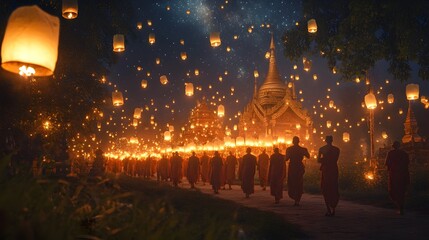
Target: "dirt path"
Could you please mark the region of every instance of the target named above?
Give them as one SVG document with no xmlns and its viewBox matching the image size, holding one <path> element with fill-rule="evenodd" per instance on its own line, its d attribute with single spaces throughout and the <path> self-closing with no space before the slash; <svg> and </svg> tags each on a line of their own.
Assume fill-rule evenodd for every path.
<svg viewBox="0 0 429 240">
<path fill-rule="evenodd" d="M 261 210 L 271 211 L 284 216 L 287 221 L 301 226 L 302 230 L 314 239 L 429 239 L 427 232 L 429 231 L 429 216 L 407 211 L 404 216 L 397 215 L 395 210 L 381 208 L 340 200 L 335 217 L 324 217 L 326 210 L 322 196 L 316 195 L 304 194 L 299 207 L 293 206 L 293 201 L 289 199 L 286 192 L 284 192 L 284 197 L 279 204 L 274 204 L 274 198 L 270 196 L 269 188 L 263 192 L 259 186 L 255 186 L 255 194 L 251 195 L 249 199 L 246 199 L 239 186 L 234 185 L 232 190 L 222 190 L 215 196 L 224 199 L 231 200 L 249 207 L 257 208 Z M 201 192 L 214 195 L 210 185 L 197 184 L 197 187 Z M 184 183 L 180 186 L 184 188 L 189 188 L 188 183 Z"/>
</svg>

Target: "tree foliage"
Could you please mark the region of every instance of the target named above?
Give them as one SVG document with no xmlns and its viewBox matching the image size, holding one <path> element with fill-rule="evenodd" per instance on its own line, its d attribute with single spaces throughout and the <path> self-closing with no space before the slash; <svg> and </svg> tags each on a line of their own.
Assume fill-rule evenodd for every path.
<svg viewBox="0 0 429 240">
<path fill-rule="evenodd" d="M 415 62 L 419 67 L 418 74 L 421 79 L 429 80 L 429 2 L 422 0 L 411 1 L 399 0 L 328 0 L 324 1 L 310 0 L 303 0 L 303 19 L 298 21 L 298 25 L 285 32 L 283 36 L 284 48 L 284 55 L 292 61 L 297 61 L 301 56 L 319 54 L 327 60 L 330 68 L 336 68 L 337 72 L 341 73 L 344 80 L 351 80 L 357 77 L 361 77 L 380 60 L 388 61 L 388 71 L 398 80 L 405 81 L 410 78 L 411 62 Z M 317 20 L 318 32 L 313 34 L 307 32 L 307 21 L 313 18 Z"/>
</svg>

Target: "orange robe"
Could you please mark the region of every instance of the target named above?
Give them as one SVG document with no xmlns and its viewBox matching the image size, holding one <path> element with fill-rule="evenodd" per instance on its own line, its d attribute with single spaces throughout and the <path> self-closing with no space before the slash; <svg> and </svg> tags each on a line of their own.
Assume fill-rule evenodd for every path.
<svg viewBox="0 0 429 240">
<path fill-rule="evenodd" d="M 271 155 L 270 160 L 270 165 L 269 170 L 268 179 L 270 186 L 270 191 L 271 195 L 275 197 L 276 199 L 280 199 L 283 198 L 283 184 L 285 176 L 285 156 L 279 153 L 275 153 Z"/>
<path fill-rule="evenodd" d="M 235 156 L 231 155 L 229 155 L 226 159 L 226 181 L 228 184 L 232 184 L 235 179 L 235 171 L 237 163 L 237 159 Z"/>
<path fill-rule="evenodd" d="M 261 187 L 265 187 L 267 184 L 268 180 L 268 176 L 270 157 L 265 153 L 261 153 L 258 157 L 258 166 L 259 178 Z"/>
<path fill-rule="evenodd" d="M 405 199 L 405 195 L 407 188 L 410 183 L 410 179 L 408 167 L 409 167 L 409 158 L 408 154 L 404 151 L 399 149 L 389 151 L 386 160 L 386 164 L 388 171 L 389 175 L 388 180 L 388 188 L 389 194 L 392 200 L 398 205 L 402 207 L 404 204 Z"/>
<path fill-rule="evenodd" d="M 161 158 L 159 162 L 158 163 L 158 177 L 159 179 L 164 181 L 168 180 L 169 174 L 169 160 L 166 158 Z"/>
<path fill-rule="evenodd" d="M 188 159 L 187 170 L 187 178 L 190 184 L 191 183 L 196 183 L 198 179 L 199 173 L 199 161 L 198 157 L 194 156 L 192 156 Z"/>
<path fill-rule="evenodd" d="M 212 186 L 213 190 L 217 191 L 218 190 L 219 190 L 221 185 L 222 169 L 223 164 L 222 159 L 220 156 L 214 156 L 210 161 L 210 167 L 211 165 L 210 172 L 210 182 Z"/>
<path fill-rule="evenodd" d="M 182 165 L 183 159 L 179 156 L 173 156 L 170 161 L 171 166 L 171 170 L 170 172 L 172 181 L 174 186 L 177 186 L 182 176 Z"/>
<path fill-rule="evenodd" d="M 202 180 L 204 183 L 209 181 L 210 177 L 209 175 L 210 169 L 210 160 L 208 156 L 207 155 L 203 155 L 200 160 L 201 160 L 201 176 Z"/>
<path fill-rule="evenodd" d="M 242 161 L 242 180 L 241 187 L 244 193 L 246 194 L 250 194 L 254 193 L 254 178 L 256 167 L 257 161 L 255 156 L 251 154 L 247 154 L 243 156 Z"/>
<path fill-rule="evenodd" d="M 298 145 L 294 146 L 288 147 L 286 151 L 286 155 L 285 159 L 286 161 L 290 160 L 289 166 L 288 177 L 288 194 L 290 198 L 298 202 L 299 202 L 302 196 L 303 192 L 303 176 L 305 172 L 305 167 L 302 161 L 305 155 L 309 159 L 309 154 L 307 149 L 299 146 Z"/>
<path fill-rule="evenodd" d="M 319 149 L 318 160 L 321 164 L 320 169 L 322 173 L 321 182 L 321 188 L 324 199 L 327 206 L 334 208 L 337 206 L 339 200 L 338 179 L 338 169 L 337 162 L 339 157 L 340 151 L 337 147 L 330 145 L 325 145 Z"/>
</svg>

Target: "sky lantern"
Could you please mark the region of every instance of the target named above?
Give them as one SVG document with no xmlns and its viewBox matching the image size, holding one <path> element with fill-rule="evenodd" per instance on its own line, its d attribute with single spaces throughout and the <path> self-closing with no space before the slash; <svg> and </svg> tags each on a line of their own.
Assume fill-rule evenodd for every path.
<svg viewBox="0 0 429 240">
<path fill-rule="evenodd" d="M 143 89 L 147 88 L 148 83 L 146 79 L 145 81 L 144 78 L 141 82 L 141 86 Z"/>
<path fill-rule="evenodd" d="M 185 95 L 188 96 L 193 96 L 194 94 L 194 87 L 192 83 L 185 83 Z"/>
<path fill-rule="evenodd" d="M 180 41 L 179 41 L 181 45 L 185 45 L 185 43 L 184 39 L 180 39 Z"/>
<path fill-rule="evenodd" d="M 427 103 L 428 105 L 429 101 L 427 97 L 425 96 L 421 96 L 420 100 L 421 98 L 421 103 L 426 105 Z"/>
<path fill-rule="evenodd" d="M 162 75 L 161 77 L 160 75 L 160 81 L 162 85 L 166 85 L 168 82 L 167 76 L 166 75 Z"/>
<path fill-rule="evenodd" d="M 269 59 L 271 55 L 269 51 L 268 50 L 265 54 L 265 58 L 268 59 Z"/>
<path fill-rule="evenodd" d="M 383 139 L 387 139 L 388 138 L 388 134 L 384 131 L 383 130 L 382 134 L 381 134 Z"/>
<path fill-rule="evenodd" d="M 137 127 L 138 125 L 138 119 L 133 119 L 133 122 L 132 123 L 133 127 Z"/>
<path fill-rule="evenodd" d="M 150 33 L 148 37 L 148 40 L 151 45 L 153 45 L 155 43 L 156 39 L 155 38 L 155 34 L 154 33 Z"/>
<path fill-rule="evenodd" d="M 221 45 L 221 43 L 220 32 L 211 32 L 210 35 L 210 43 L 212 47 L 217 47 Z"/>
<path fill-rule="evenodd" d="M 62 16 L 66 19 L 75 19 L 78 15 L 78 1 L 76 0 L 63 0 L 62 3 Z"/>
<path fill-rule="evenodd" d="M 199 76 L 199 71 L 200 70 L 196 69 L 194 71 L 195 76 Z"/>
<path fill-rule="evenodd" d="M 249 33 L 252 33 L 253 29 L 252 27 L 249 27 L 248 30 Z"/>
<path fill-rule="evenodd" d="M 329 121 L 326 121 L 326 126 L 327 128 L 331 128 L 332 124 L 331 121 L 327 120 Z"/>
<path fill-rule="evenodd" d="M 377 101 L 375 95 L 371 92 L 367 94 L 364 99 L 366 107 L 369 109 L 375 109 L 377 106 Z"/>
<path fill-rule="evenodd" d="M 311 19 L 307 22 L 308 32 L 311 33 L 316 33 L 317 31 L 317 24 L 315 19 Z"/>
<path fill-rule="evenodd" d="M 343 135 L 343 141 L 347 143 L 348 142 L 350 141 L 350 134 L 348 132 L 344 132 Z"/>
<path fill-rule="evenodd" d="M 308 71 L 307 72 L 311 69 L 312 63 L 310 60 L 306 59 L 303 63 L 304 67 L 303 66 L 304 71 Z"/>
<path fill-rule="evenodd" d="M 137 25 L 136 26 L 138 30 L 140 30 L 144 27 L 143 26 L 142 22 L 137 22 Z"/>
<path fill-rule="evenodd" d="M 254 77 L 257 78 L 259 77 L 259 72 L 256 70 L 254 70 Z"/>
<path fill-rule="evenodd" d="M 125 49 L 125 44 L 124 35 L 122 34 L 115 34 L 113 37 L 113 51 L 116 52 L 123 52 Z"/>
<path fill-rule="evenodd" d="M 148 26 L 152 26 L 152 21 L 151 20 L 147 20 L 147 24 Z"/>
<path fill-rule="evenodd" d="M 156 58 L 155 62 L 158 66 L 160 63 L 160 58 Z"/>
<path fill-rule="evenodd" d="M 218 117 L 224 117 L 225 113 L 225 109 L 223 105 L 221 103 L 218 107 L 217 112 Z"/>
<path fill-rule="evenodd" d="M 187 58 L 187 53 L 185 52 L 181 52 L 180 56 L 182 60 L 186 60 Z"/>
<path fill-rule="evenodd" d="M 165 131 L 164 134 L 164 141 L 171 141 L 171 135 L 170 131 Z"/>
<path fill-rule="evenodd" d="M 15 73 L 28 76 L 32 75 L 37 76 L 49 76 L 53 74 L 58 56 L 59 35 L 60 23 L 58 18 L 50 15 L 39 8 L 37 5 L 32 6 L 26 6 L 17 8 L 10 16 L 6 27 L 1 50 L 2 67 L 6 70 Z"/>
<path fill-rule="evenodd" d="M 417 100 L 419 97 L 419 85 L 417 84 L 407 84 L 406 88 L 406 92 L 407 100 Z"/>
<path fill-rule="evenodd" d="M 317 74 L 313 74 L 313 80 L 317 80 L 318 78 Z"/>
<path fill-rule="evenodd" d="M 124 100 L 123 97 L 122 92 L 118 91 L 114 91 L 116 92 L 112 92 L 112 97 L 113 105 L 116 106 L 121 106 L 124 104 Z"/>
<path fill-rule="evenodd" d="M 394 95 L 392 94 L 388 94 L 387 99 L 388 103 L 390 104 L 394 103 Z"/>
<path fill-rule="evenodd" d="M 143 111 L 143 109 L 141 108 L 135 108 L 134 111 L 133 117 L 136 119 L 141 119 L 141 115 Z"/>
<path fill-rule="evenodd" d="M 334 102 L 335 101 L 331 100 L 329 102 L 329 108 L 333 108 L 334 106 Z"/>
<path fill-rule="evenodd" d="M 169 131 L 168 129 L 169 132 L 174 132 L 174 126 L 172 125 L 167 126 L 169 127 Z"/>
</svg>

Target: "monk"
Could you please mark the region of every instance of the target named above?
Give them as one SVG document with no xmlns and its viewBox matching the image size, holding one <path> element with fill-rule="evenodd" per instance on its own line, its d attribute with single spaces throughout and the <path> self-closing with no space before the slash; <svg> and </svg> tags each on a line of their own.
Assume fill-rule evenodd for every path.
<svg viewBox="0 0 429 240">
<path fill-rule="evenodd" d="M 268 177 L 269 165 L 270 158 L 266 152 L 265 148 L 262 153 L 258 156 L 258 162 L 257 169 L 258 167 L 260 186 L 261 186 L 263 191 L 267 190 L 266 189 L 266 186 L 268 181 Z"/>
<path fill-rule="evenodd" d="M 195 188 L 195 183 L 197 182 L 199 175 L 199 160 L 194 151 L 192 151 L 192 155 L 193 156 L 189 157 L 187 167 L 187 179 L 191 186 L 191 188 Z"/>
<path fill-rule="evenodd" d="M 244 155 L 242 159 L 242 180 L 241 187 L 243 191 L 245 194 L 246 198 L 249 198 L 250 194 L 254 193 L 254 177 L 256 168 L 257 160 L 255 156 L 251 154 L 251 148 L 247 148 L 246 151 L 247 154 Z"/>
<path fill-rule="evenodd" d="M 180 182 L 182 174 L 182 167 L 183 159 L 179 156 L 178 152 L 175 152 L 172 157 L 170 161 L 171 167 L 171 172 L 170 170 L 171 175 L 171 179 L 175 187 L 178 187 L 178 183 Z"/>
<path fill-rule="evenodd" d="M 214 191 L 215 194 L 218 194 L 221 186 L 221 179 L 223 162 L 221 157 L 218 151 L 216 151 L 215 150 L 214 155 L 210 160 L 210 182 Z"/>
<path fill-rule="evenodd" d="M 302 161 L 304 157 L 310 158 L 309 153 L 307 149 L 299 146 L 299 137 L 294 136 L 292 142 L 293 146 L 286 148 L 286 155 L 285 159 L 286 161 L 290 160 L 289 166 L 288 177 L 288 193 L 289 197 L 295 201 L 294 206 L 299 206 L 300 201 L 303 193 L 303 176 L 305 171 L 305 167 Z"/>
<path fill-rule="evenodd" d="M 393 150 L 389 151 L 387 155 L 385 165 L 387 166 L 388 174 L 388 189 L 390 197 L 397 207 L 398 209 L 398 213 L 402 215 L 404 214 L 404 210 L 405 194 L 410 183 L 409 166 L 409 155 L 404 151 L 400 149 L 400 142 L 396 141 L 392 144 Z"/>
<path fill-rule="evenodd" d="M 333 140 L 333 136 L 326 136 L 325 141 L 326 145 L 320 148 L 318 154 L 317 160 L 321 165 L 320 169 L 322 174 L 321 179 L 321 188 L 327 210 L 325 216 L 335 216 L 335 209 L 339 201 L 338 178 L 338 168 L 337 163 L 339 156 L 341 150 L 337 147 L 332 145 Z"/>
<path fill-rule="evenodd" d="M 268 182 L 270 185 L 270 191 L 271 195 L 275 197 L 275 203 L 278 204 L 279 200 L 283 198 L 283 184 L 285 176 L 285 156 L 280 153 L 279 148 L 275 148 L 273 153 L 270 157 L 270 164 L 268 176 Z"/>
<path fill-rule="evenodd" d="M 169 161 L 166 155 L 164 154 L 160 160 L 159 159 L 158 166 L 157 179 L 163 181 L 167 181 L 169 176 Z"/>
<path fill-rule="evenodd" d="M 203 185 L 205 185 L 205 183 L 209 181 L 210 164 L 210 160 L 206 153 L 207 152 L 203 152 L 203 156 L 200 158 L 201 170 L 201 178 L 203 182 Z"/>
<path fill-rule="evenodd" d="M 237 163 L 237 159 L 233 154 L 231 150 L 229 153 L 229 155 L 226 159 L 226 173 L 225 171 L 226 178 L 226 182 L 229 186 L 229 190 L 231 190 L 232 189 L 231 184 L 232 186 L 234 179 L 235 181 L 235 172 Z"/>
</svg>

